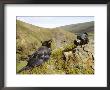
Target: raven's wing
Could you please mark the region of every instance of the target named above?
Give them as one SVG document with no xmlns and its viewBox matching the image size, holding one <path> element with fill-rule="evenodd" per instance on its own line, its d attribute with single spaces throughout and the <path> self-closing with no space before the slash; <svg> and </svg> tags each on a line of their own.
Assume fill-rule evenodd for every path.
<svg viewBox="0 0 110 90">
<path fill-rule="evenodd" d="M 51 50 L 51 49 L 45 46 L 41 46 L 43 47 L 38 48 L 37 53 L 40 54 L 47 53 L 48 54 Z"/>
<path fill-rule="evenodd" d="M 28 64 L 27 65 L 32 67 L 40 65 L 45 61 L 49 59 L 50 57 L 50 49 L 48 47 L 44 46 L 43 46 L 39 48 L 38 49 L 33 55 L 32 53 L 32 56 L 28 62 Z"/>
<path fill-rule="evenodd" d="M 39 48 L 38 52 L 39 56 L 38 56 L 40 59 L 47 60 L 50 58 L 51 50 L 50 48 L 43 46 L 45 47 Z"/>
<path fill-rule="evenodd" d="M 33 53 L 29 58 L 29 60 L 30 60 L 37 57 L 38 56 L 43 55 L 41 54 L 48 53 L 49 52 L 48 48 L 45 46 L 41 46 L 43 47 L 38 48 L 38 50 Z"/>
</svg>

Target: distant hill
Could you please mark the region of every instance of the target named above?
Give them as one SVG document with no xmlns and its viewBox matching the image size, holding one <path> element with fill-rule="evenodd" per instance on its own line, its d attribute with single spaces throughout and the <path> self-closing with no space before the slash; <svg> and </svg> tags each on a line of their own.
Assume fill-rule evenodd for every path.
<svg viewBox="0 0 110 90">
<path fill-rule="evenodd" d="M 62 29 L 66 31 L 69 31 L 74 33 L 87 32 L 94 32 L 94 21 L 89 22 L 81 23 L 75 24 L 67 25 L 59 27 L 56 28 L 61 29 Z"/>
</svg>

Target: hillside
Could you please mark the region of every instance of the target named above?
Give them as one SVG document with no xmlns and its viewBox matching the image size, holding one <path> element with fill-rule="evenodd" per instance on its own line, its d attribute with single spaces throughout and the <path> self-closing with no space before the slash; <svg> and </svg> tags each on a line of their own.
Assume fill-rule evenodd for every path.
<svg viewBox="0 0 110 90">
<path fill-rule="evenodd" d="M 33 44 L 33 42 L 36 46 L 36 48 L 40 46 L 41 45 L 41 41 L 50 40 L 48 39 L 53 39 L 55 43 L 56 47 L 57 48 L 61 46 L 61 44 L 64 40 L 68 43 L 74 40 L 76 36 L 74 34 L 64 30 L 58 29 L 49 29 L 36 26 L 30 24 L 17 20 L 17 22 L 16 26 L 17 30 L 16 29 L 17 33 L 15 34 L 17 34 L 16 38 L 17 40 L 17 44 L 19 47 L 19 44 L 24 46 L 27 45 L 28 45 L 27 47 L 29 48 L 30 46 L 29 45 Z"/>
<path fill-rule="evenodd" d="M 92 21 L 90 22 L 81 23 L 75 24 L 67 25 L 59 27 L 56 28 L 61 29 L 75 33 L 88 32 L 94 32 L 94 21 Z"/>
<path fill-rule="evenodd" d="M 31 70 L 24 71 L 19 74 L 94 74 L 94 70 L 91 68 L 91 64 L 92 66 L 94 65 L 92 59 L 90 54 L 90 56 L 79 47 L 78 48 L 80 52 L 75 52 L 74 55 L 75 58 L 73 58 L 68 61 L 64 61 L 62 57 L 62 51 L 68 49 L 75 48 L 74 43 L 73 45 L 73 40 L 76 39 L 76 35 L 68 30 L 64 30 L 61 28 L 52 28 L 54 29 L 45 28 L 37 26 L 32 25 L 18 20 L 16 22 L 16 67 L 17 65 L 16 70 L 18 71 L 22 68 L 27 64 L 27 59 L 28 55 L 30 55 L 38 49 L 41 45 L 41 41 L 43 41 L 51 39 L 53 40 L 52 45 L 52 54 L 50 60 L 49 60 L 42 65 L 38 67 L 34 68 Z M 91 38 L 91 41 L 86 48 L 92 52 L 94 52 L 93 49 L 93 35 L 89 38 Z M 92 45 L 91 43 L 92 41 Z"/>
</svg>

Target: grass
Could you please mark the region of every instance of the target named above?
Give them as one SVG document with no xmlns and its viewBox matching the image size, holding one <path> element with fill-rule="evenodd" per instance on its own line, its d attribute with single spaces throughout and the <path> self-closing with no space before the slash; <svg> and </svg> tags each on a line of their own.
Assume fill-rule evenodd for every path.
<svg viewBox="0 0 110 90">
<path fill-rule="evenodd" d="M 84 67 L 82 66 L 84 65 L 80 65 L 80 61 L 77 57 L 77 59 L 75 59 L 75 61 L 73 59 L 67 60 L 69 61 L 64 61 L 62 57 L 63 50 L 65 50 L 65 49 L 59 48 L 57 49 L 52 51 L 52 54 L 50 60 L 49 60 L 41 65 L 41 66 L 33 68 L 32 70 L 27 70 L 20 73 L 23 74 L 94 74 L 94 70 L 90 68 L 87 69 L 83 68 L 81 68 L 81 66 Z M 18 71 L 22 68 L 20 67 L 24 67 L 26 65 L 26 61 L 23 62 L 22 60 L 18 65 L 19 68 L 16 70 Z M 65 48 L 66 46 L 66 51 L 68 49 L 66 45 Z M 78 62 L 74 62 L 76 61 L 78 61 Z M 69 47 L 70 49 L 70 46 Z"/>
</svg>

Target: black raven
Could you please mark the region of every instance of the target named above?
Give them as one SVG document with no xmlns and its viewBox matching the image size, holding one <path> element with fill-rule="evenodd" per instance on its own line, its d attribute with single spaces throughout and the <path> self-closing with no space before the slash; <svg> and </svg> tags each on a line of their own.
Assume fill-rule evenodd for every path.
<svg viewBox="0 0 110 90">
<path fill-rule="evenodd" d="M 76 46 L 81 45 L 82 48 L 82 45 L 88 44 L 89 40 L 88 38 L 88 34 L 85 32 L 83 33 L 82 33 L 77 36 L 77 40 L 74 40 L 74 43 Z"/>
<path fill-rule="evenodd" d="M 34 67 L 36 67 L 40 65 L 44 62 L 48 60 L 49 60 L 51 53 L 51 44 L 52 40 L 48 40 L 48 41 L 41 42 L 42 44 L 43 45 L 39 48 L 38 49 L 37 51 L 32 54 L 29 58 L 27 65 L 17 72 L 19 73 L 25 70 L 28 70 Z"/>
</svg>

